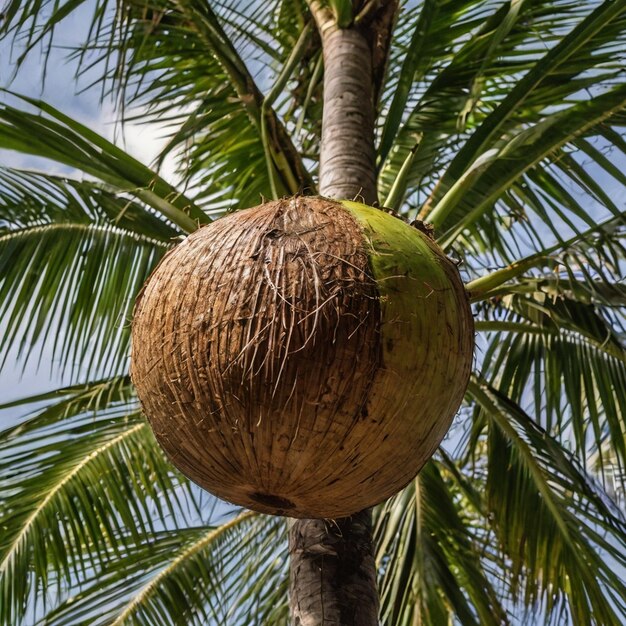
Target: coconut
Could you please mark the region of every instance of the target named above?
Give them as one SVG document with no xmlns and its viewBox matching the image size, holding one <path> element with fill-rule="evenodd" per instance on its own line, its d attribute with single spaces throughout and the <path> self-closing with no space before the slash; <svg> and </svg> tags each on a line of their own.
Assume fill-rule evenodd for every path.
<svg viewBox="0 0 626 626">
<path fill-rule="evenodd" d="M 194 232 L 161 260 L 137 300 L 133 322 L 131 374 L 143 408 L 157 439 L 175 466 L 194 482 L 223 499 L 262 512 L 312 518 L 345 517 L 388 498 L 413 479 L 438 446 L 462 400 L 469 376 L 473 349 L 473 323 L 467 297 L 456 267 L 427 235 L 394 216 L 361 204 L 305 196 L 275 201 L 232 214 Z"/>
</svg>

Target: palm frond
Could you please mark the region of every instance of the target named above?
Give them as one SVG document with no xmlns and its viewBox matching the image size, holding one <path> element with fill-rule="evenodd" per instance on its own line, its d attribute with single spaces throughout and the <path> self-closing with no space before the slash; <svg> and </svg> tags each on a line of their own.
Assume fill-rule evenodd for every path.
<svg viewBox="0 0 626 626">
<path fill-rule="evenodd" d="M 156 533 L 146 537 L 143 543 L 136 543 L 127 537 L 120 541 L 123 555 L 106 565 L 98 574 L 83 581 L 82 590 L 67 599 L 46 616 L 46 623 L 51 625 L 74 624 L 197 624 L 257 624 L 278 623 L 286 618 L 286 554 L 284 521 L 244 511 L 236 516 L 230 516 L 219 525 Z"/>
<path fill-rule="evenodd" d="M 249 141 L 243 141 L 242 149 L 250 152 L 250 156 L 261 147 L 258 167 L 268 162 L 267 168 L 276 172 L 278 185 L 275 194 L 295 193 L 306 187 L 312 188 L 312 183 L 292 142 L 283 124 L 257 86 L 250 72 L 226 34 L 217 16 L 207 3 L 190 1 L 182 3 L 173 3 L 180 7 L 180 20 L 184 25 L 186 37 L 203 46 L 218 61 L 218 67 L 213 69 L 214 83 L 221 87 L 219 100 L 223 102 L 226 94 L 224 90 L 232 90 L 238 99 L 237 107 L 230 107 L 232 113 L 241 116 L 242 128 Z M 201 112 L 196 110 L 169 144 L 169 150 L 178 145 L 180 141 L 188 138 L 191 131 L 196 136 L 200 131 L 207 140 L 212 127 L 220 118 L 203 101 Z M 157 58 L 162 68 L 163 46 L 158 49 L 149 49 L 145 44 L 138 50 L 141 56 L 133 59 L 133 63 L 149 64 Z M 210 160 L 224 158 L 225 150 L 215 149 L 207 151 L 208 146 L 204 145 L 205 154 L 209 159 L 204 168 L 214 170 Z M 242 174 L 249 186 L 251 176 L 255 175 L 241 152 L 238 170 L 246 169 L 248 175 Z M 164 3 L 164 10 L 170 19 L 177 20 L 170 3 Z M 267 179 L 258 171 L 255 176 L 267 185 Z M 170 37 L 171 23 L 164 36 Z M 256 191 L 268 193 L 268 186 Z M 246 187 L 240 182 L 237 188 L 241 191 Z M 227 163 L 232 172 L 234 163 Z M 196 44 L 194 51 L 195 59 L 198 53 Z M 174 53 L 180 57 L 180 47 Z M 179 75 L 175 78 L 180 85 Z M 148 67 L 141 71 L 150 71 Z M 171 94 L 167 98 L 171 103 Z"/>
<path fill-rule="evenodd" d="M 607 220 L 599 222 L 588 228 L 579 230 L 574 236 L 565 240 L 557 233 L 557 242 L 549 246 L 539 245 L 537 251 L 522 257 L 518 256 L 508 264 L 492 272 L 484 272 L 484 265 L 495 263 L 498 250 L 490 249 L 490 257 L 469 256 L 465 268 L 473 279 L 467 283 L 466 288 L 472 301 L 477 302 L 506 294 L 509 287 L 509 282 L 526 274 L 549 271 L 563 274 L 567 277 L 578 275 L 593 285 L 597 277 L 606 283 L 614 283 L 620 280 L 620 263 L 626 256 L 626 248 L 623 243 L 623 239 L 626 210 Z M 520 255 L 522 247 L 529 248 L 528 242 L 518 242 L 513 250 L 508 253 L 512 256 Z M 482 274 L 474 278 L 476 272 Z"/>
<path fill-rule="evenodd" d="M 386 191 L 390 184 L 390 179 L 397 171 L 411 144 L 410 137 L 427 130 L 426 123 L 422 129 L 418 120 L 426 102 L 434 100 L 433 94 L 423 93 L 427 85 L 440 68 L 451 62 L 454 54 L 468 34 L 485 22 L 490 10 L 494 10 L 496 3 L 481 3 L 476 0 L 450 1 L 425 0 L 419 7 L 419 17 L 407 11 L 400 14 L 390 54 L 389 71 L 382 100 L 380 121 L 382 125 L 379 152 L 379 168 L 381 172 L 381 191 Z M 396 154 L 386 163 L 391 151 Z M 449 88 L 453 80 L 445 79 Z M 439 128 L 431 127 L 434 135 Z M 452 88 L 446 94 L 451 97 Z M 424 101 L 418 104 L 421 95 Z M 467 85 L 467 74 L 463 78 Z"/>
<path fill-rule="evenodd" d="M 604 133 L 602 119 L 575 122 L 576 107 L 581 101 L 622 89 L 621 55 L 626 35 L 625 6 L 611 2 L 576 3 L 563 1 L 556 4 L 530 0 L 519 3 L 453 3 L 456 14 L 447 14 L 447 32 L 439 34 L 430 66 L 419 71 L 406 97 L 405 114 L 392 143 L 391 132 L 383 133 L 389 153 L 381 168 L 379 183 L 381 195 L 405 213 L 414 210 L 420 218 L 435 222 L 443 231 L 440 240 L 447 245 L 459 235 L 458 245 L 475 253 L 486 247 L 500 251 L 499 264 L 511 263 L 516 257 L 507 257 L 505 248 L 517 239 L 537 239 L 537 224 L 528 217 L 530 208 L 549 228 L 573 215 L 575 221 L 587 214 L 585 204 L 561 192 L 554 199 L 549 188 L 533 199 L 526 192 L 551 161 L 561 180 L 577 185 L 582 181 L 570 170 L 565 177 L 559 165 L 576 147 L 581 135 L 592 137 Z M 511 149 L 527 141 L 547 149 L 534 155 L 539 160 L 533 165 L 531 153 L 521 169 L 510 168 Z M 554 133 L 556 120 L 571 128 L 549 148 L 543 133 Z M 466 213 L 473 214 L 468 223 L 482 214 L 481 223 L 466 229 L 452 227 Z M 608 114 L 614 124 L 620 125 L 622 106 L 616 98 L 614 111 Z M 430 14 L 431 26 L 449 10 L 445 3 Z M 599 205 L 597 191 L 586 185 L 585 190 L 595 208 Z M 411 49 L 405 36 L 398 41 L 409 63 Z M 599 203 L 614 211 L 614 204 L 605 195 Z M 497 182 L 491 175 L 499 170 L 504 174 Z M 475 148 L 474 156 L 466 162 L 463 157 Z M 460 35 L 456 42 L 453 35 L 458 25 Z M 419 45 L 420 37 L 416 34 L 412 46 Z"/>
<path fill-rule="evenodd" d="M 73 585 L 109 559 L 119 555 L 117 538 L 123 533 L 137 539 L 159 526 L 183 524 L 186 516 L 180 502 L 193 502 L 190 492 L 179 476 L 171 471 L 168 463 L 138 411 L 136 401 L 118 381 L 102 381 L 97 389 L 61 389 L 58 395 L 64 399 L 28 414 L 14 426 L 4 431 L 0 440 L 0 511 L 4 528 L 0 542 L 0 624 L 18 624 L 26 610 L 37 608 L 33 603 L 35 597 L 61 593 L 64 585 Z"/>
<path fill-rule="evenodd" d="M 284 122 L 264 97 L 241 54 L 256 56 L 253 68 L 260 64 L 277 77 L 289 57 L 292 39 L 274 26 L 273 19 L 287 19 L 279 1 L 269 11 L 266 3 L 251 2 L 243 13 L 233 2 L 208 3 L 189 0 L 184 2 L 125 0 L 116 12 L 112 12 L 113 3 L 94 4 L 88 41 L 75 54 L 79 60 L 78 73 L 104 68 L 99 83 L 118 94 L 123 111 L 130 105 L 133 111 L 124 118 L 145 123 L 155 119 L 170 137 L 161 159 L 169 152 L 180 153 L 180 169 L 187 180 L 193 178 L 195 200 L 209 211 L 218 213 L 227 208 L 251 206 L 272 195 L 271 172 L 276 174 L 276 194 L 283 195 L 315 188 Z M 82 6 L 82 2 L 56 3 L 47 19 L 42 15 L 39 4 L 22 6 L 20 11 L 10 2 L 4 30 L 26 35 L 26 48 L 30 49 L 38 38 L 28 30 L 29 16 L 52 39 L 56 25 Z M 305 28 L 301 15 L 291 13 L 297 30 Z M 281 100 L 279 104 L 289 119 L 291 115 Z M 252 19 L 256 28 L 249 28 Z"/>
<path fill-rule="evenodd" d="M 184 232 L 192 232 L 201 224 L 210 221 L 206 214 L 192 201 L 174 188 L 156 173 L 101 136 L 42 101 L 20 96 L 22 102 L 35 108 L 40 114 L 30 113 L 0 102 L 0 148 L 48 159 L 76 169 L 107 184 L 118 192 L 131 194 L 164 216 Z"/>
<path fill-rule="evenodd" d="M 135 297 L 153 267 L 172 244 L 171 237 L 178 231 L 129 198 L 87 181 L 80 182 L 53 176 L 4 170 L 0 172 L 0 310 L 4 323 L 4 334 L 0 342 L 4 362 L 9 357 L 9 346 L 16 346 L 11 356 L 25 365 L 31 355 L 40 356 L 45 348 L 64 364 L 63 368 L 73 376 L 106 375 L 125 370 L 130 336 L 129 322 Z"/>
<path fill-rule="evenodd" d="M 496 535 L 510 562 L 509 574 L 513 590 L 529 609 L 540 606 L 554 623 L 561 623 L 564 600 L 570 617 L 575 624 L 593 623 L 602 624 L 621 624 L 626 614 L 626 588 L 619 572 L 624 566 L 625 521 L 623 515 L 586 474 L 579 463 L 563 449 L 562 445 L 543 430 L 516 404 L 484 380 L 474 378 L 467 392 L 480 408 L 478 416 L 487 426 L 486 455 L 486 500 Z"/>
<path fill-rule="evenodd" d="M 610 66 L 609 78 L 614 78 L 619 71 L 620 63 L 614 55 L 615 42 L 626 35 L 626 20 L 622 19 L 626 11 L 626 3 L 610 1 L 600 3 L 540 59 L 532 67 L 479 126 L 452 161 L 438 185 L 431 201 L 435 207 L 456 181 L 462 178 L 479 156 L 498 143 L 511 117 L 519 119 L 524 115 L 520 109 L 528 99 L 537 113 L 544 106 L 554 107 L 573 96 L 586 86 L 572 80 L 596 67 L 605 72 Z M 511 15 L 512 7 L 502 21 L 524 17 L 524 11 L 517 10 L 515 16 Z M 596 73 L 593 82 L 595 89 L 599 89 L 605 77 Z M 442 208 L 433 209 L 428 218 L 438 218 Z M 494 45 L 493 37 L 501 39 L 500 28 L 494 32 L 490 46 Z M 554 88 L 555 84 L 563 88 L 558 98 Z M 527 6 L 540 3 L 527 2 Z"/>
<path fill-rule="evenodd" d="M 492 208 L 497 199 L 509 189 L 520 177 L 556 152 L 567 143 L 584 134 L 594 134 L 594 129 L 626 106 L 626 85 L 619 85 L 592 99 L 584 101 L 546 117 L 540 122 L 520 132 L 491 154 L 487 154 L 460 178 L 428 215 L 428 219 L 443 230 L 440 240 L 444 246 L 450 244 L 465 229 L 469 227 Z"/>
<path fill-rule="evenodd" d="M 477 330 L 487 331 L 484 374 L 511 398 L 520 403 L 533 388 L 534 411 L 544 416 L 547 431 L 575 442 L 577 453 L 583 460 L 598 455 L 602 463 L 602 451 L 608 449 L 614 452 L 622 468 L 626 465 L 625 429 L 626 403 L 626 351 L 621 334 L 616 333 L 609 318 L 597 304 L 588 304 L 572 298 L 573 290 L 582 288 L 578 282 L 545 281 L 528 279 L 514 287 L 493 307 L 491 314 L 484 309 L 484 317 L 495 321 L 477 322 Z M 607 291 L 610 303 L 617 302 L 623 311 L 626 306 L 625 295 L 619 285 L 600 283 L 593 296 L 595 301 L 607 301 L 606 297 L 600 297 L 601 291 Z"/>
<path fill-rule="evenodd" d="M 626 389 L 626 326 L 624 315 L 626 304 L 622 273 L 626 252 L 624 244 L 624 214 L 619 214 L 606 222 L 592 226 L 578 236 L 520 260 L 510 266 L 471 281 L 467 286 L 473 300 L 478 302 L 476 328 L 481 334 L 480 367 L 484 376 L 516 402 L 533 402 L 535 414 L 544 416 L 543 426 L 553 435 L 573 444 L 583 462 L 595 457 L 604 478 L 603 459 L 606 453 L 619 467 L 624 467 L 624 424 Z"/>
<path fill-rule="evenodd" d="M 380 586 L 381 600 L 381 616 L 383 623 L 396 626 L 410 626 L 417 623 L 444 624 L 455 618 L 460 624 L 509 624 L 495 571 L 500 565 L 498 554 L 489 554 L 486 548 L 482 529 L 476 526 L 465 500 L 454 479 L 441 464 L 431 460 L 410 486 L 375 511 L 375 535 L 377 546 L 377 561 L 382 571 Z"/>
<path fill-rule="evenodd" d="M 18 399 L 0 405 L 0 411 L 5 412 L 10 410 L 13 415 L 20 413 L 19 419 L 13 419 L 0 430 L 0 438 L 4 441 L 26 436 L 29 432 L 52 427 L 58 422 L 72 415 L 95 413 L 112 405 L 131 406 L 134 402 L 134 389 L 128 375 L 95 380 Z M 21 414 L 26 408 L 26 415 Z"/>
</svg>

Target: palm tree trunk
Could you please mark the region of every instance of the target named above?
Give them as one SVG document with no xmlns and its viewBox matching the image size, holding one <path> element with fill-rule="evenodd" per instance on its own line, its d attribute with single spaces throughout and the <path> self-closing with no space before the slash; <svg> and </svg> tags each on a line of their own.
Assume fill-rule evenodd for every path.
<svg viewBox="0 0 626 626">
<path fill-rule="evenodd" d="M 290 588 L 290 600 L 293 626 L 376 626 L 378 622 L 378 599 L 372 542 L 371 511 L 365 510 L 351 517 L 337 520 L 317 520 L 311 519 L 297 520 L 290 528 L 289 536 L 291 565 Z"/>
<path fill-rule="evenodd" d="M 367 204 L 373 204 L 377 201 L 374 140 L 374 118 L 373 85 L 370 48 L 365 37 L 355 29 L 336 29 L 323 37 L 324 67 L 324 93 L 319 185 L 320 195 L 340 199 L 359 199 Z"/>
<path fill-rule="evenodd" d="M 290 568 L 290 601 L 293 626 L 377 626 L 379 605 L 372 537 L 371 510 L 366 510 L 347 518 L 336 520 L 297 520 L 292 523 L 289 534 Z M 372 205 L 377 201 L 374 155 L 374 112 L 371 50 L 364 36 L 356 30 L 335 28 L 329 33 L 323 33 L 324 59 L 324 107 L 320 161 L 320 194 L 342 199 L 358 199 Z"/>
</svg>

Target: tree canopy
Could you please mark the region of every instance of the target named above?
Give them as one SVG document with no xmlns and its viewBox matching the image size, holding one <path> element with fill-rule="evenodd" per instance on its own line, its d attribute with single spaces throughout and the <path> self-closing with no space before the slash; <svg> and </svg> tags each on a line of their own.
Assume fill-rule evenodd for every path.
<svg viewBox="0 0 626 626">
<path fill-rule="evenodd" d="M 135 297 L 155 264 L 182 236 L 226 213 L 285 195 L 316 192 L 322 110 L 322 47 L 311 12 L 327 7 L 341 25 L 367 25 L 376 1 L 104 0 L 10 0 L 4 3 L 0 33 L 22 51 L 15 70 L 32 51 L 53 46 L 72 13 L 85 10 L 91 21 L 86 42 L 69 51 L 78 75 L 95 76 L 92 87 L 116 103 L 120 122 L 158 123 L 167 128 L 168 143 L 155 163 L 144 165 L 112 142 L 43 101 L 4 90 L 0 98 L 0 148 L 66 165 L 66 176 L 0 164 L 0 354 L 5 369 L 10 347 L 19 351 L 17 367 L 35 367 L 44 350 L 72 380 L 70 386 L 0 405 L 11 421 L 0 426 L 0 624 L 251 624 L 282 624 L 288 619 L 286 522 L 229 506 L 198 490 L 171 467 L 145 423 L 128 376 L 129 322 Z M 447 440 L 411 485 L 374 511 L 382 622 L 387 625 L 540 623 L 623 624 L 626 619 L 626 521 L 623 510 L 626 454 L 626 287 L 624 283 L 626 205 L 626 0 L 418 0 L 402 3 L 389 25 L 388 45 L 375 58 L 377 188 L 381 205 L 433 225 L 437 242 L 458 262 L 473 304 L 478 350 L 466 399 Z M 165 180 L 158 168 L 172 154 L 178 167 L 176 180 Z"/>
</svg>

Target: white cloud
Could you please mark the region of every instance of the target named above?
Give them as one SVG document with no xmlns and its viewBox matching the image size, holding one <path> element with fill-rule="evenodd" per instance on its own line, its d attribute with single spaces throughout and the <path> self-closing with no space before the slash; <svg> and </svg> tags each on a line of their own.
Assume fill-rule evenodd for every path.
<svg viewBox="0 0 626 626">
<path fill-rule="evenodd" d="M 154 162 L 167 143 L 167 141 L 165 125 L 157 124 L 147 124 L 133 123 L 124 126 L 124 149 L 134 157 L 147 165 L 153 166 Z M 179 178 L 176 173 L 176 165 L 174 156 L 170 153 L 164 160 L 158 173 L 169 182 L 175 184 Z"/>
</svg>

